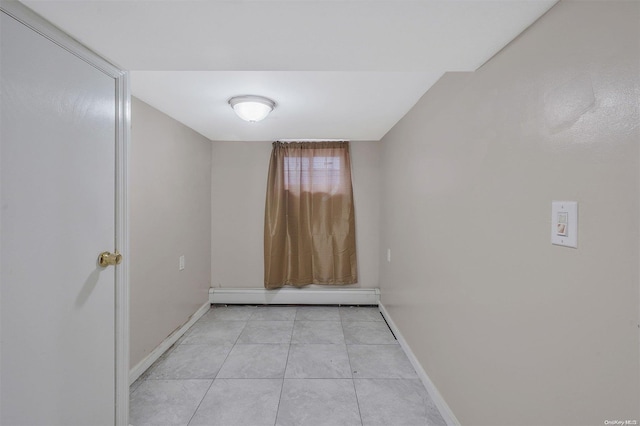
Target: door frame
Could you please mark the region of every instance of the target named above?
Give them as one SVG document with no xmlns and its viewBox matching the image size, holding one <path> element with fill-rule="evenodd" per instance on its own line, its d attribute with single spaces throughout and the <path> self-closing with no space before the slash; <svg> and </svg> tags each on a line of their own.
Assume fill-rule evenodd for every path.
<svg viewBox="0 0 640 426">
<path fill-rule="evenodd" d="M 104 248 L 108 250 L 114 249 L 123 254 L 123 262 L 115 268 L 115 352 L 114 356 L 115 366 L 115 426 L 129 426 L 129 326 L 129 228 L 128 176 L 130 137 L 130 84 L 129 73 L 98 55 L 20 3 L 14 0 L 0 0 L 0 10 L 33 30 L 115 80 L 116 100 L 116 108 L 115 139 L 116 143 L 115 204 L 115 248 Z"/>
</svg>

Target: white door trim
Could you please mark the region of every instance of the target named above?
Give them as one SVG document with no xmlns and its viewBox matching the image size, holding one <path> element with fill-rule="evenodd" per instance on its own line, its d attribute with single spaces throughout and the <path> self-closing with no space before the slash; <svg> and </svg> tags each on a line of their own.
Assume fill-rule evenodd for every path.
<svg viewBox="0 0 640 426">
<path fill-rule="evenodd" d="M 116 191 L 116 200 L 115 249 L 123 254 L 123 262 L 116 268 L 115 291 L 115 355 L 115 422 L 116 426 L 127 426 L 129 414 L 129 254 L 129 241 L 128 220 L 129 214 L 128 191 L 128 173 L 130 137 L 130 99 L 129 74 L 84 46 L 20 3 L 14 0 L 0 0 L 0 10 L 114 79 L 116 84 Z"/>
<path fill-rule="evenodd" d="M 120 76 L 116 77 L 117 89 L 116 100 L 117 104 L 116 165 L 116 248 L 123 256 L 123 262 L 116 267 L 115 298 L 116 303 L 115 312 L 115 343 L 116 398 L 115 417 L 117 426 L 129 426 L 129 363 L 130 359 L 129 340 L 129 274 L 130 256 L 129 233 L 129 196 L 128 198 L 130 131 L 130 81 L 128 72 L 121 72 Z"/>
</svg>

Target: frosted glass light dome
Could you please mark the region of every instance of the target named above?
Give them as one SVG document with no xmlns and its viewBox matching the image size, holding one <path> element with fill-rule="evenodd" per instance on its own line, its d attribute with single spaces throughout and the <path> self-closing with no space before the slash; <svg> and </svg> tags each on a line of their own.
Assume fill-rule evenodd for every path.
<svg viewBox="0 0 640 426">
<path fill-rule="evenodd" d="M 248 95 L 244 96 L 239 96 L 229 99 L 229 103 L 239 117 L 244 120 L 250 122 L 257 122 L 263 120 L 272 111 L 275 106 L 275 102 L 270 99 L 259 96 Z"/>
</svg>

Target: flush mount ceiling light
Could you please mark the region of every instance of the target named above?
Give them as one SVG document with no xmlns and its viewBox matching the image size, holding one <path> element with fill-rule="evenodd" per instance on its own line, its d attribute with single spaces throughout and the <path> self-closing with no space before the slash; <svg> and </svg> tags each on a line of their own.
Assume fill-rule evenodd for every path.
<svg viewBox="0 0 640 426">
<path fill-rule="evenodd" d="M 274 108 L 276 104 L 273 100 L 260 96 L 246 95 L 244 96 L 240 96 L 232 97 L 228 102 L 240 118 L 246 121 L 253 122 L 257 122 L 263 120 Z"/>
</svg>

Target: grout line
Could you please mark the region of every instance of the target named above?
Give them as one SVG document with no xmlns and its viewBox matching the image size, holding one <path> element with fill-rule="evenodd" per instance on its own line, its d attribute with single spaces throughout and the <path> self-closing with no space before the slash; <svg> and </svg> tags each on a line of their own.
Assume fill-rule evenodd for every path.
<svg viewBox="0 0 640 426">
<path fill-rule="evenodd" d="M 231 347 L 225 358 L 221 364 L 220 363 L 220 367 L 216 373 L 215 377 L 211 380 L 211 384 L 207 390 L 204 394 L 198 405 L 190 418 L 188 424 L 187 422 L 187 426 L 190 424 L 205 398 L 208 393 L 216 380 L 219 373 L 230 354 L 235 346 L 235 342 Z M 215 325 L 215 320 L 211 322 L 214 323 L 210 325 Z M 242 330 L 238 336 L 242 333 Z M 245 325 L 246 327 L 246 323 L 245 321 Z M 243 329 L 244 331 L 244 326 Z M 237 342 L 237 337 L 236 340 Z"/>
<path fill-rule="evenodd" d="M 278 401 L 278 406 L 276 412 L 276 417 L 274 422 L 274 426 L 277 424 L 277 421 L 279 413 L 281 403 L 282 399 L 282 395 L 284 387 L 284 383 L 286 375 L 286 373 L 288 365 L 288 361 L 291 349 L 292 342 L 291 344 L 291 342 L 293 334 L 293 330 L 292 329 L 291 336 L 289 343 L 289 346 L 287 354 L 287 358 L 285 362 L 285 367 L 283 373 L 280 395 Z"/>
<path fill-rule="evenodd" d="M 347 344 L 344 330 L 345 322 L 340 311 L 341 326 L 342 324 L 344 342 L 349 364 L 349 370 L 351 377 L 351 382 L 354 392 L 356 399 L 356 404 L 358 409 L 358 413 L 360 420 L 360 424 L 363 425 L 362 415 L 358 396 L 355 384 L 355 381 L 353 373 L 353 367 L 351 362 L 351 358 L 349 353 L 349 349 Z"/>
<path fill-rule="evenodd" d="M 361 412 L 359 400 L 357 390 L 355 384 L 355 379 L 352 378 L 351 380 L 354 391 L 355 396 L 358 409 L 358 413 L 360 418 L 360 422 L 362 426 L 363 424 L 362 414 Z"/>
<path fill-rule="evenodd" d="M 359 400 L 357 392 L 355 385 L 355 379 L 353 373 L 353 368 L 349 351 L 349 345 L 346 344 L 346 337 L 345 339 L 345 348 L 346 350 L 349 363 L 349 371 L 351 376 L 351 380 L 354 391 L 355 396 L 358 409 L 358 413 L 360 418 L 361 425 L 363 425 L 362 414 L 361 412 Z M 344 322 L 343 324 L 343 335 L 344 333 Z"/>
<path fill-rule="evenodd" d="M 212 379 L 210 384 L 206 391 L 203 395 L 201 399 L 189 420 L 187 423 L 187 426 L 190 424 L 201 405 L 204 399 L 208 393 L 212 386 L 215 380 L 216 379 Z"/>
</svg>

